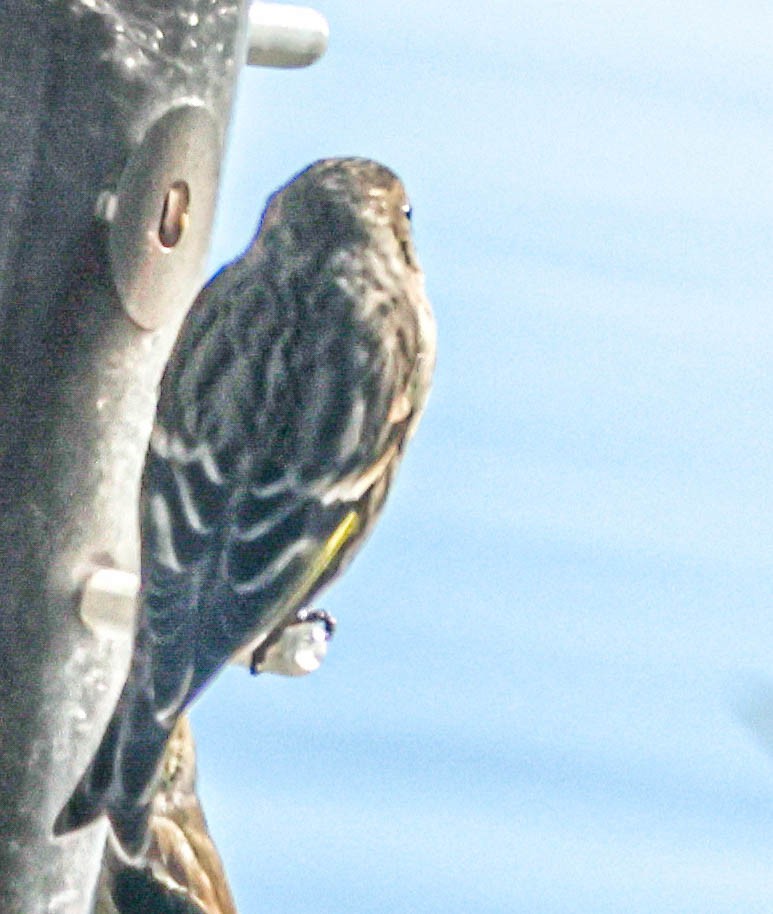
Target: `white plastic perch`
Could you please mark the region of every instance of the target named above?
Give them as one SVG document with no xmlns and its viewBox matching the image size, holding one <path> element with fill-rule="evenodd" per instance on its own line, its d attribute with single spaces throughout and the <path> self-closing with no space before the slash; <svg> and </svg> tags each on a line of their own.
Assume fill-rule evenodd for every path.
<svg viewBox="0 0 773 914">
<path fill-rule="evenodd" d="M 251 65 L 278 68 L 301 68 L 312 64 L 323 55 L 327 47 L 329 32 L 328 23 L 322 14 L 311 8 L 286 4 L 264 2 L 258 0 L 251 5 L 249 12 L 247 63 Z"/>
</svg>

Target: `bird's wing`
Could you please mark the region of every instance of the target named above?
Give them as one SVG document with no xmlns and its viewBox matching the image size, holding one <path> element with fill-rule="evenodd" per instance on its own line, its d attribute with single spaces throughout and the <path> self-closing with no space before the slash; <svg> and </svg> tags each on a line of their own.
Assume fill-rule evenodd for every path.
<svg viewBox="0 0 773 914">
<path fill-rule="evenodd" d="M 185 330 L 171 356 L 161 383 L 157 418 L 151 437 L 143 475 L 141 499 L 142 595 L 138 639 L 147 652 L 155 713 L 160 717 L 173 714 L 186 702 L 196 665 L 196 647 L 200 625 L 200 605 L 221 549 L 220 538 L 233 487 L 234 469 L 228 444 L 204 427 L 229 403 L 229 393 L 223 383 L 223 365 L 234 360 L 216 308 L 208 306 L 212 296 L 222 295 L 222 287 L 227 278 L 223 270 L 200 293 L 187 318 Z"/>
<path fill-rule="evenodd" d="M 232 597 L 226 605 L 215 607 L 216 617 L 210 619 L 205 649 L 218 652 L 226 649 L 229 655 L 249 644 L 258 633 L 258 628 L 266 633 L 294 619 L 297 611 L 306 605 L 333 574 L 359 534 L 360 520 L 356 507 L 342 503 L 328 505 L 308 491 L 289 491 L 283 496 L 266 496 L 254 488 L 243 494 L 239 514 L 231 528 L 224 553 L 222 571 Z"/>
<path fill-rule="evenodd" d="M 146 466 L 143 489 L 143 616 L 152 636 L 148 639 L 157 713 L 177 711 L 237 650 L 289 618 L 342 568 L 376 515 L 396 463 L 409 415 L 404 405 L 406 380 L 400 368 L 406 361 L 382 350 L 383 341 L 345 316 L 333 325 L 321 317 L 340 302 L 340 290 L 328 282 L 313 291 L 321 325 L 304 345 L 298 345 L 292 324 L 267 322 L 248 337 L 222 311 L 237 295 L 242 266 L 232 265 L 214 279 L 193 306 L 182 342 L 174 352 L 162 383 L 157 421 Z M 385 476 L 376 502 L 365 495 Z M 257 315 L 270 311 L 254 302 Z"/>
<path fill-rule="evenodd" d="M 146 472 L 155 480 L 145 513 L 143 548 L 153 553 L 143 580 L 143 624 L 147 629 L 156 715 L 174 714 L 236 651 L 245 647 L 261 629 L 267 632 L 288 620 L 330 579 L 361 530 L 358 505 L 342 499 L 327 503 L 311 485 L 289 485 L 279 492 L 247 485 L 230 494 L 209 479 L 202 479 L 200 467 L 151 455 Z M 208 507 L 217 514 L 204 513 L 192 504 L 187 492 L 195 474 L 198 491 L 206 490 Z"/>
<path fill-rule="evenodd" d="M 211 603 L 201 650 L 230 655 L 253 641 L 258 623 L 265 633 L 288 621 L 343 569 L 377 516 L 395 468 L 409 417 L 405 409 L 393 410 L 393 404 L 405 395 L 397 372 L 384 370 L 380 340 L 366 341 L 356 328 L 341 322 L 335 336 L 321 331 L 310 350 L 315 360 L 312 366 L 298 365 L 272 384 L 274 402 L 267 406 L 259 396 L 257 413 L 273 418 L 257 438 L 259 446 L 235 500 L 224 537 L 220 579 L 227 588 L 228 599 Z M 280 338 L 268 356 L 269 363 L 288 364 L 293 356 L 275 357 L 283 342 Z"/>
<path fill-rule="evenodd" d="M 184 704 L 189 692 L 196 664 L 196 644 L 199 634 L 202 587 L 211 576 L 211 567 L 220 550 L 220 516 L 227 508 L 229 490 L 222 480 L 208 473 L 207 457 L 185 450 L 181 439 L 168 437 L 161 426 L 156 425 L 146 461 L 143 483 L 142 527 L 142 607 L 138 625 L 146 637 L 137 641 L 147 646 L 154 710 L 159 717 L 173 714 Z"/>
</svg>

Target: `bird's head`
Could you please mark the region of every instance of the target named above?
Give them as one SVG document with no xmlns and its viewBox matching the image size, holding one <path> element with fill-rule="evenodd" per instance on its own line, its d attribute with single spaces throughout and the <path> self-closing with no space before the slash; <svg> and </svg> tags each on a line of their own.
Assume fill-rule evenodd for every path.
<svg viewBox="0 0 773 914">
<path fill-rule="evenodd" d="M 298 284 L 291 275 L 279 275 L 291 269 L 296 277 L 327 276 L 355 303 L 362 321 L 373 326 L 381 338 L 392 339 L 396 372 L 408 371 L 398 384 L 400 392 L 389 410 L 391 422 L 407 421 L 409 437 L 419 420 L 429 391 L 435 362 L 436 334 L 434 316 L 424 290 L 424 278 L 414 246 L 411 222 L 412 210 L 405 188 L 395 172 L 370 159 L 352 157 L 323 159 L 306 168 L 270 197 L 254 245 L 268 255 L 273 277 L 288 288 Z"/>
</svg>

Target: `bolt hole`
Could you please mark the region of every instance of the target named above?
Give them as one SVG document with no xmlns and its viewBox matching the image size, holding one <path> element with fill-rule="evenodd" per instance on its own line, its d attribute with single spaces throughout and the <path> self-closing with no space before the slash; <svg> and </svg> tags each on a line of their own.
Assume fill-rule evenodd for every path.
<svg viewBox="0 0 773 914">
<path fill-rule="evenodd" d="M 184 181 L 175 181 L 170 187 L 165 197 L 158 230 L 158 237 L 161 244 L 167 250 L 176 246 L 185 230 L 189 220 L 188 212 L 190 200 L 190 194 L 188 184 Z"/>
</svg>

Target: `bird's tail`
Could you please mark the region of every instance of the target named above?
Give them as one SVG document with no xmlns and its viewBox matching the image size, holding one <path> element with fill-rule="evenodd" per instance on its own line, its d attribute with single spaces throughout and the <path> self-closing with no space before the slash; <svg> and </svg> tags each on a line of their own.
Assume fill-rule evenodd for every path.
<svg viewBox="0 0 773 914">
<path fill-rule="evenodd" d="M 147 826 L 161 762 L 171 726 L 159 722 L 149 701 L 145 701 L 127 684 L 96 753 L 71 796 L 55 820 L 53 834 L 60 836 L 85 826 L 102 814 L 107 814 L 114 834 L 125 856 L 132 860 L 142 854 L 147 840 Z"/>
</svg>

